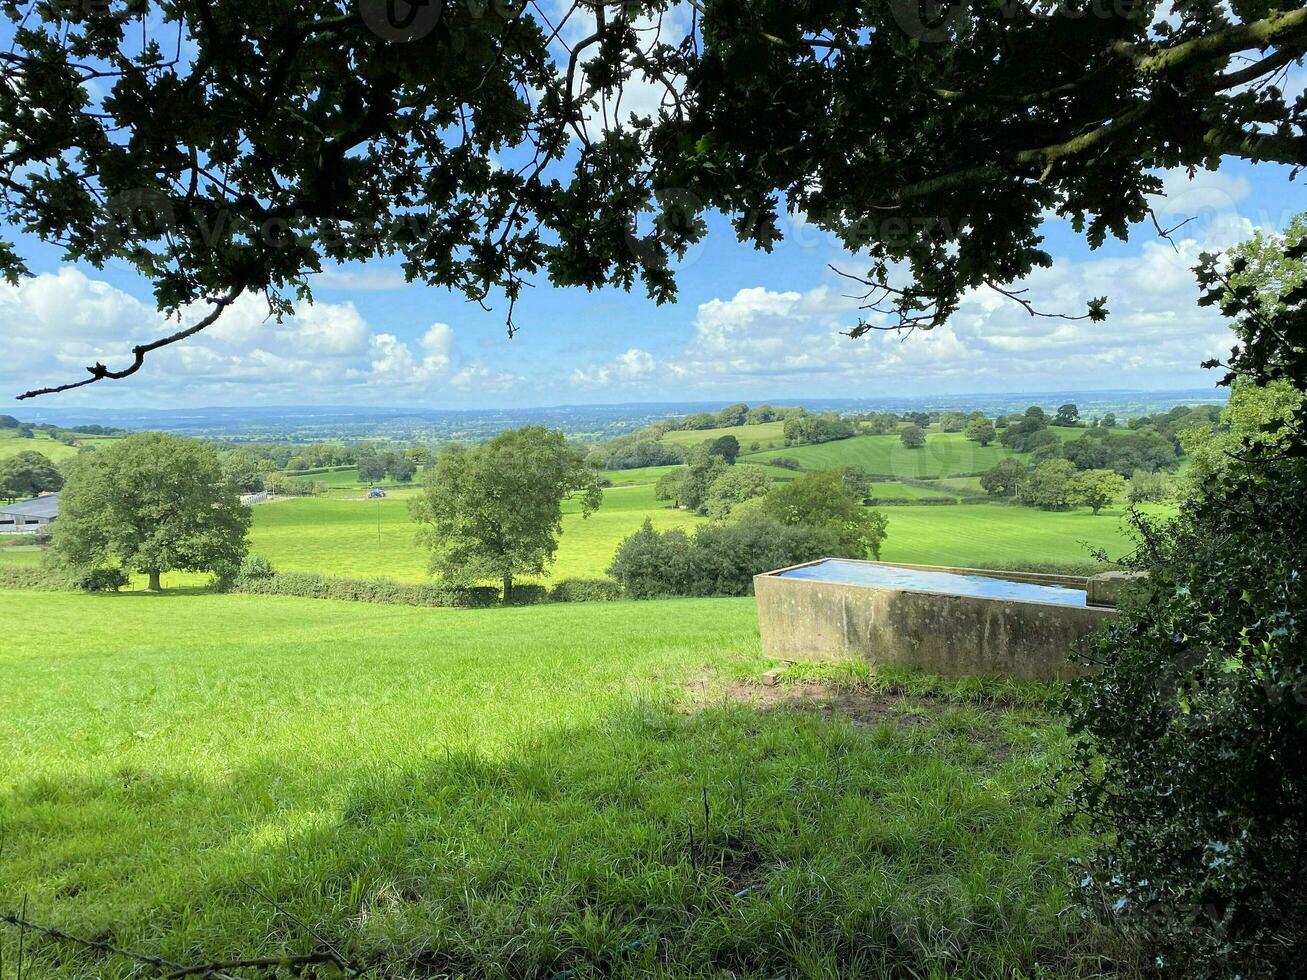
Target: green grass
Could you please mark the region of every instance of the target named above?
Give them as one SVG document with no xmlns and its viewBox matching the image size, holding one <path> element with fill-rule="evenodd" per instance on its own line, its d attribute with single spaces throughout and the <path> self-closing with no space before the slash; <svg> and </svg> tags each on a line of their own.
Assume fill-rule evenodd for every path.
<svg viewBox="0 0 1307 980">
<path fill-rule="evenodd" d="M 646 484 L 655 484 L 662 475 L 681 467 L 674 465 L 636 468 L 625 470 L 611 470 L 601 471 L 600 476 L 610 481 L 616 486 L 622 486 Z M 766 465 L 765 461 L 753 462 L 757 457 L 741 458 L 740 462 L 759 466 L 775 481 L 790 481 L 802 474 L 793 470 L 778 466 Z"/>
<path fill-rule="evenodd" d="M 871 485 L 869 496 L 879 500 L 909 500 L 951 498 L 956 499 L 956 495 L 943 489 L 936 489 L 890 482 L 892 483 L 875 483 Z"/>
<path fill-rule="evenodd" d="M 758 442 L 765 448 L 770 444 L 779 447 L 784 447 L 783 422 L 778 421 L 754 425 L 696 430 L 679 430 L 666 433 L 660 440 L 668 444 L 688 447 L 698 445 L 705 441 L 728 435 L 735 436 L 746 453 L 751 443 Z"/>
<path fill-rule="evenodd" d="M 415 541 L 416 526 L 410 521 L 407 501 L 417 490 L 395 492 L 380 500 L 341 499 L 332 497 L 293 498 L 255 507 L 250 550 L 268 558 L 277 570 L 310 572 L 343 577 L 387 577 L 402 581 L 427 581 L 427 554 Z M 602 577 L 620 541 L 637 530 L 647 516 L 659 530 L 693 526 L 703 519 L 654 500 L 652 485 L 607 489 L 601 509 L 583 520 L 574 502 L 566 502 L 557 560 L 544 580 L 574 577 Z M 378 542 L 378 517 L 382 527 Z"/>
<path fill-rule="evenodd" d="M 0 592 L 0 614 L 13 623 L 40 611 L 40 629 L 13 631 L 0 651 L 0 906 L 80 934 L 186 963 L 337 947 L 376 978 L 458 975 L 495 978 L 556 976 L 768 977 L 917 976 L 1015 977 L 1087 975 L 1090 952 L 1068 905 L 1066 857 L 1083 846 L 1034 803 L 1034 789 L 1058 763 L 1065 737 L 1047 717 L 1028 709 L 995 710 L 969 700 L 904 702 L 904 722 L 857 723 L 816 711 L 768 710 L 723 701 L 708 682 L 698 707 L 680 685 L 711 670 L 724 679 L 763 671 L 751 600 L 597 604 L 480 611 L 428 610 L 229 595 L 97 597 Z M 26 977 L 120 980 L 144 975 L 124 959 L 26 934 Z M 15 975 L 18 934 L 0 931 L 6 977 Z"/>
<path fill-rule="evenodd" d="M 45 456 L 53 462 L 58 462 L 76 455 L 80 447 L 68 446 L 52 438 L 47 433 L 37 432 L 32 439 L 17 438 L 13 434 L 14 430 L 0 430 L 0 460 L 7 459 L 22 452 L 31 451 L 37 452 Z M 113 439 L 78 436 L 79 444 L 95 447 L 112 442 Z"/>
<path fill-rule="evenodd" d="M 788 456 L 798 459 L 804 468 L 811 470 L 837 468 L 848 465 L 859 466 L 870 474 L 898 478 L 927 478 L 977 474 L 990 468 L 1011 452 L 996 443 L 984 448 L 959 433 L 933 433 L 928 434 L 926 447 L 908 450 L 897 435 L 867 435 L 815 445 L 789 447 L 742 458 L 745 462 L 760 462 L 775 456 Z"/>
<path fill-rule="evenodd" d="M 1075 569 L 1092 564 L 1091 549 L 1104 548 L 1112 558 L 1123 556 L 1133 549 L 1119 509 L 1105 510 L 1096 516 L 1084 508 L 1063 512 L 1047 512 L 1026 507 L 991 504 L 964 504 L 941 507 L 882 506 L 878 508 L 889 518 L 888 535 L 880 556 L 886 561 L 1010 569 L 1057 567 Z"/>
</svg>

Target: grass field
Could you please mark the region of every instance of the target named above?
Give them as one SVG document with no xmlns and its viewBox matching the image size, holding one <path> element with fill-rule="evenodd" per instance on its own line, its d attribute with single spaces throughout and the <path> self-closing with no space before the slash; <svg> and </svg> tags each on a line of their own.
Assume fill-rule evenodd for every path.
<svg viewBox="0 0 1307 980">
<path fill-rule="evenodd" d="M 755 707 L 719 693 L 716 684 L 762 671 L 752 600 L 587 604 L 486 611 L 430 610 L 228 595 L 102 596 L 0 592 L 0 615 L 17 622 L 41 609 L 41 629 L 13 631 L 0 650 L 0 906 L 73 932 L 183 963 L 337 949 L 375 978 L 459 975 L 480 977 L 627 976 L 635 977 L 1084 976 L 1097 969 L 1068 905 L 1066 856 L 1083 846 L 1035 803 L 1033 790 L 1060 759 L 1062 731 L 1035 707 L 996 708 L 949 698 L 888 697 L 856 723 L 840 712 Z M 124 980 L 145 975 L 124 959 L 26 934 L 24 977 Z M 14 976 L 19 935 L 6 928 L 0 938 L 6 976 Z"/>
<path fill-rule="evenodd" d="M 76 455 L 80 447 L 68 446 L 39 431 L 30 439 L 16 438 L 13 434 L 14 430 L 0 430 L 0 461 L 22 452 L 29 451 L 38 452 L 56 463 Z M 79 444 L 93 447 L 112 442 L 112 439 L 97 437 L 78 437 Z"/>
<path fill-rule="evenodd" d="M 758 442 L 765 448 L 769 446 L 784 447 L 783 422 L 778 421 L 755 425 L 697 430 L 679 430 L 665 433 L 661 441 L 670 444 L 684 446 L 694 446 L 708 440 L 728 435 L 735 436 L 745 452 L 753 442 Z"/>
<path fill-rule="evenodd" d="M 427 555 L 415 541 L 416 526 L 410 521 L 407 500 L 417 489 L 392 493 L 382 500 L 357 500 L 320 497 L 290 499 L 255 507 L 250 550 L 268 558 L 278 570 L 311 572 L 344 577 L 388 577 L 402 581 L 427 580 Z M 659 530 L 697 525 L 703 519 L 654 500 L 652 485 L 607 489 L 601 510 L 582 520 L 575 503 L 567 501 L 557 560 L 545 580 L 573 577 L 602 577 L 620 541 L 638 529 L 647 516 Z M 378 542 L 378 518 L 382 531 Z"/>
<path fill-rule="evenodd" d="M 1114 559 L 1133 550 L 1119 509 L 1105 510 L 1095 517 L 1086 507 L 1064 512 L 1048 512 L 1024 507 L 993 504 L 962 504 L 955 506 L 932 507 L 887 505 L 878 508 L 889 517 L 888 535 L 880 556 L 887 561 L 1018 570 L 1025 568 L 1062 567 L 1070 570 L 1093 564 L 1091 549 L 1103 549 Z"/>
<path fill-rule="evenodd" d="M 956 499 L 956 494 L 948 492 L 947 489 L 937 489 L 899 483 L 889 482 L 887 483 L 873 483 L 870 488 L 869 496 L 879 501 L 896 500 L 911 500 L 945 498 L 951 498 Z"/>
<path fill-rule="evenodd" d="M 926 447 L 908 450 L 896 435 L 862 436 L 815 445 L 799 446 L 752 455 L 743 461 L 763 461 L 772 456 L 789 456 L 799 460 L 805 469 L 828 469 L 849 465 L 858 466 L 873 475 L 901 478 L 928 478 L 978 474 L 1012 453 L 998 444 L 982 447 L 959 434 L 933 432 L 928 435 Z"/>
</svg>

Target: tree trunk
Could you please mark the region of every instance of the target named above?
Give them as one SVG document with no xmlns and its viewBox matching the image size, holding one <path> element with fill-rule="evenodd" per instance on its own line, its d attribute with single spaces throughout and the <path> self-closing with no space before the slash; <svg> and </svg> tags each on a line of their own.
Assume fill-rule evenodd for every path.
<svg viewBox="0 0 1307 980">
<path fill-rule="evenodd" d="M 155 592 L 162 592 L 160 577 L 160 572 L 156 570 L 152 570 L 148 572 L 149 580 L 149 590 Z"/>
<path fill-rule="evenodd" d="M 511 573 L 506 573 L 503 577 L 503 592 L 502 601 L 504 605 L 510 605 L 512 594 L 512 588 L 513 578 Z"/>
</svg>

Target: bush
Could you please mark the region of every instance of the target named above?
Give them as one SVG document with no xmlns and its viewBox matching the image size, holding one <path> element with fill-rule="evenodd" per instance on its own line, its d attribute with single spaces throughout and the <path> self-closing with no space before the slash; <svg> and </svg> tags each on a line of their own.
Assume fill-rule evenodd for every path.
<svg viewBox="0 0 1307 980">
<path fill-rule="evenodd" d="M 629 597 L 639 599 L 675 596 L 736 596 L 752 594 L 753 577 L 760 573 L 821 558 L 843 555 L 838 533 L 831 529 L 781 525 L 767 521 L 701 527 L 692 539 L 679 529 L 658 533 L 647 519 L 643 527 L 620 544 L 609 571 Z"/>
<path fill-rule="evenodd" d="M 1150 588 L 1128 603 L 1096 646 L 1101 671 L 1074 684 L 1068 703 L 1071 730 L 1078 738 L 1069 803 L 1103 844 L 1089 862 L 1087 880 L 1096 903 L 1152 937 L 1160 963 L 1190 976 L 1294 976 L 1307 942 L 1303 840 L 1307 839 L 1307 621 L 1307 494 L 1289 489 L 1307 487 L 1307 461 L 1297 458 L 1252 465 L 1183 507 L 1179 518 L 1157 525 L 1135 516 L 1144 545 L 1133 566 L 1150 574 Z"/>
<path fill-rule="evenodd" d="M 259 579 L 268 578 L 276 573 L 270 561 L 262 555 L 250 554 L 245 557 L 240 567 L 239 577 L 245 579 Z"/>
<path fill-rule="evenodd" d="M 622 598 L 622 590 L 617 582 L 607 579 L 568 578 L 557 582 L 550 590 L 548 599 L 552 602 L 595 602 L 614 601 Z"/>
<path fill-rule="evenodd" d="M 130 583 L 130 575 L 124 570 L 117 567 L 103 567 L 101 568 L 79 569 L 69 574 L 68 583 L 71 587 L 84 592 L 116 592 Z"/>
<path fill-rule="evenodd" d="M 426 583 L 400 583 L 385 579 L 357 579 L 331 578 L 309 573 L 281 572 L 265 577 L 247 578 L 241 575 L 231 585 L 231 590 L 239 593 L 432 607 L 487 608 L 498 604 L 499 589 L 491 587 L 455 587 Z"/>
<path fill-rule="evenodd" d="M 800 460 L 793 457 L 780 456 L 765 460 L 764 462 L 769 465 L 793 471 L 798 471 L 802 469 L 802 465 Z"/>
<path fill-rule="evenodd" d="M 517 606 L 535 605 L 548 601 L 548 590 L 546 586 L 532 583 L 514 583 L 507 604 Z"/>
</svg>

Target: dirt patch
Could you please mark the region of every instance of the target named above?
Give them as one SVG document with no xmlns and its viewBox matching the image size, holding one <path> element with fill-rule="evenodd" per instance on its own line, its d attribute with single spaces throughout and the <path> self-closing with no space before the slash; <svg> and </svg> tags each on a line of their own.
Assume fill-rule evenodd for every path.
<svg viewBox="0 0 1307 980">
<path fill-rule="evenodd" d="M 867 686 L 827 683 L 813 680 L 770 685 L 753 681 L 725 680 L 710 673 L 684 685 L 690 696 L 685 709 L 692 712 L 726 704 L 748 705 L 762 712 L 797 710 L 814 712 L 825 718 L 843 717 L 859 727 L 874 728 L 886 722 L 905 729 L 926 725 L 959 710 L 962 706 L 943 698 L 926 697 L 879 691 Z M 995 726 L 972 726 L 966 736 L 981 747 L 997 762 L 1010 758 L 1012 748 L 996 720 Z M 983 708 L 986 714 L 1002 715 L 1011 709 L 1005 705 L 994 704 Z"/>
<path fill-rule="evenodd" d="M 874 727 L 885 721 L 904 726 L 923 724 L 929 714 L 943 713 L 949 706 L 944 703 L 876 692 L 871 689 L 815 682 L 777 684 L 770 686 L 750 681 L 724 680 L 706 675 L 684 685 L 691 695 L 689 709 L 695 711 L 721 704 L 746 704 L 764 711 L 796 709 L 815 711 L 827 717 L 841 716 L 863 726 Z"/>
</svg>

